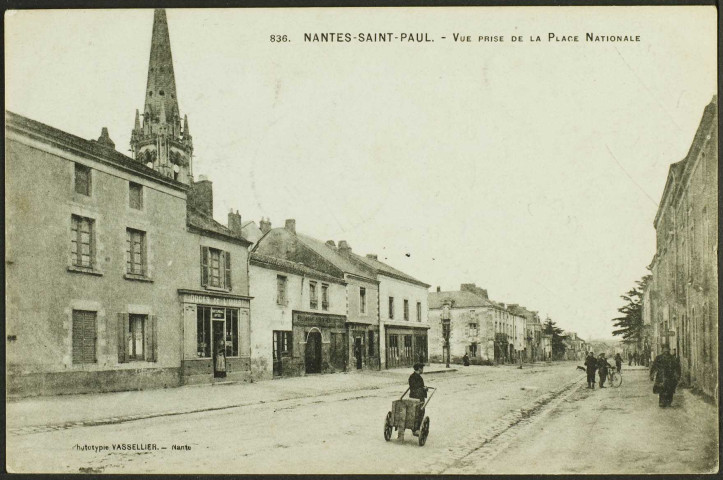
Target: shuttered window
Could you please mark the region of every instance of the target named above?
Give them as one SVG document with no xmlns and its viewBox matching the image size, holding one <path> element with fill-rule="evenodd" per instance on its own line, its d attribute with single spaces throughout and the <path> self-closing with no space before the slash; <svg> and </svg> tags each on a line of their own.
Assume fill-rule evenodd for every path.
<svg viewBox="0 0 723 480">
<path fill-rule="evenodd" d="M 77 267 L 93 268 L 94 262 L 94 220 L 76 215 L 72 215 L 71 240 L 71 252 L 73 265 Z"/>
<path fill-rule="evenodd" d="M 153 315 L 125 314 L 121 312 L 118 316 L 118 323 L 117 327 L 118 335 L 118 359 L 119 363 L 123 363 L 131 361 L 142 361 L 153 362 L 157 361 L 158 338 L 157 331 L 157 317 Z"/>
<path fill-rule="evenodd" d="M 73 310 L 72 315 L 72 360 L 73 364 L 77 364 L 96 363 L 96 312 L 91 311 Z"/>
<path fill-rule="evenodd" d="M 203 287 L 223 288 L 221 289 L 231 290 L 231 256 L 230 252 L 203 246 L 201 248 L 201 283 Z"/>
</svg>

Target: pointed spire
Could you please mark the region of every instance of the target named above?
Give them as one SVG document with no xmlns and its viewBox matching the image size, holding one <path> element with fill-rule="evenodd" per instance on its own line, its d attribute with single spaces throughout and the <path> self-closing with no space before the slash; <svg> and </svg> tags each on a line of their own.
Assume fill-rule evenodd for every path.
<svg viewBox="0 0 723 480">
<path fill-rule="evenodd" d="M 136 109 L 135 116 L 134 131 L 140 131 L 140 120 L 139 111 L 140 110 Z"/>
<path fill-rule="evenodd" d="M 165 9 L 155 9 L 154 17 L 146 94 L 146 105 L 154 115 L 160 115 L 162 105 L 166 112 L 171 114 L 179 111 L 176 96 L 176 88 L 168 27 Z"/>
<path fill-rule="evenodd" d="M 185 139 L 186 138 L 190 138 L 190 133 L 187 115 L 184 115 L 183 135 Z"/>
</svg>

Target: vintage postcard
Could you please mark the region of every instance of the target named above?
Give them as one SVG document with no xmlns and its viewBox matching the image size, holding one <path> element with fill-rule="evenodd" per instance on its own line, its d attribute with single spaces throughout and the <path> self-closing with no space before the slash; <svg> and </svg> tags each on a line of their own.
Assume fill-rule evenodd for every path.
<svg viewBox="0 0 723 480">
<path fill-rule="evenodd" d="M 114 474 L 699 474 L 719 471 L 717 10 L 714 6 L 591 7 L 280 8 L 73 10 L 11 10 L 5 12 L 6 466 L 7 472 Z"/>
</svg>

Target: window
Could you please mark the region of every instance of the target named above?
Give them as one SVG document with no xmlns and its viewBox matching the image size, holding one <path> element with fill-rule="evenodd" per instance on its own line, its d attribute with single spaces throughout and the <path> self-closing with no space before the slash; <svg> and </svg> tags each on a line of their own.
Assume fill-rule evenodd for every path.
<svg viewBox="0 0 723 480">
<path fill-rule="evenodd" d="M 88 268 L 90 269 L 94 267 L 94 220 L 88 218 L 72 215 L 72 233 L 71 244 L 72 262 L 74 266 Z"/>
<path fill-rule="evenodd" d="M 207 287 L 231 290 L 231 263 L 230 252 L 203 246 L 201 248 L 201 280 L 202 286 Z"/>
<path fill-rule="evenodd" d="M 478 330 L 478 324 L 476 323 L 469 323 L 468 326 L 468 332 L 470 336 L 477 336 L 478 333 L 477 328 Z"/>
<path fill-rule="evenodd" d="M 416 306 L 417 316 L 417 322 L 422 322 L 422 306 L 421 302 L 417 302 Z"/>
<path fill-rule="evenodd" d="M 127 354 L 129 360 L 145 360 L 145 327 L 147 316 L 143 315 L 129 315 L 129 330 Z"/>
<path fill-rule="evenodd" d="M 315 282 L 311 282 L 310 280 L 309 284 L 310 304 L 310 308 L 313 309 L 317 309 L 318 307 L 318 302 L 317 283 Z"/>
<path fill-rule="evenodd" d="M 137 209 L 139 210 L 143 208 L 143 190 L 141 185 L 131 182 L 129 184 L 129 204 L 130 208 Z"/>
<path fill-rule="evenodd" d="M 73 310 L 72 315 L 72 363 L 77 364 L 96 363 L 96 312 L 91 311 Z"/>
<path fill-rule="evenodd" d="M 127 238 L 126 259 L 126 273 L 131 275 L 146 276 L 146 245 L 145 232 L 128 228 L 126 238 Z"/>
<path fill-rule="evenodd" d="M 83 195 L 90 196 L 91 194 L 91 170 L 89 167 L 75 163 L 75 192 Z"/>
<path fill-rule="evenodd" d="M 157 320 L 154 315 L 138 314 L 125 314 L 121 313 L 119 316 L 118 333 L 119 331 L 118 346 L 118 361 L 121 363 L 132 361 L 156 361 L 157 339 L 157 334 L 156 330 Z"/>
<path fill-rule="evenodd" d="M 283 357 L 288 357 L 292 356 L 292 331 L 273 331 L 273 357 L 275 360 L 279 360 Z"/>
<path fill-rule="evenodd" d="M 394 297 L 389 296 L 388 301 L 388 318 L 390 319 L 394 319 Z"/>
<path fill-rule="evenodd" d="M 328 294 L 329 286 L 326 284 L 322 284 L 321 290 L 322 294 L 322 310 L 327 311 L 329 308 L 329 298 Z"/>
<path fill-rule="evenodd" d="M 361 314 L 366 313 L 366 290 L 364 287 L 360 287 L 359 292 L 360 312 Z"/>
<path fill-rule="evenodd" d="M 286 288 L 287 278 L 284 276 L 277 276 L 277 305 L 286 305 L 287 303 Z"/>
<path fill-rule="evenodd" d="M 374 355 L 375 347 L 374 348 L 375 342 L 375 335 L 374 331 L 369 331 L 368 334 L 368 353 L 371 357 L 372 356 Z"/>
<path fill-rule="evenodd" d="M 409 302 L 406 298 L 404 301 L 404 320 L 408 321 L 409 319 Z"/>
<path fill-rule="evenodd" d="M 388 354 L 391 358 L 395 360 L 399 358 L 399 335 L 389 335 L 389 339 Z"/>
<path fill-rule="evenodd" d="M 404 356 L 408 359 L 412 359 L 413 357 L 412 346 L 412 335 L 405 335 L 403 336 L 404 342 Z"/>
<path fill-rule="evenodd" d="M 221 345 L 224 350 L 226 357 L 235 357 L 239 355 L 239 311 L 235 308 L 215 307 L 200 305 L 197 308 L 197 356 L 200 358 L 211 358 Z"/>
</svg>

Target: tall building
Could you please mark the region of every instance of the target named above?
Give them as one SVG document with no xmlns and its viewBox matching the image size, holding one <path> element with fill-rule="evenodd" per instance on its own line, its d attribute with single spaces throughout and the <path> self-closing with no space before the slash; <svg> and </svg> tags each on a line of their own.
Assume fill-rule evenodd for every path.
<svg viewBox="0 0 723 480">
<path fill-rule="evenodd" d="M 702 118 L 686 157 L 680 161 L 671 165 L 659 208 L 654 221 L 656 233 L 656 252 L 649 267 L 653 277 L 647 288 L 643 316 L 651 322 L 653 354 L 659 353 L 661 345 L 668 344 L 681 360 L 684 383 L 712 397 L 718 397 L 718 289 L 717 266 L 718 226 L 718 112 L 717 95 L 704 110 Z"/>
<path fill-rule="evenodd" d="M 155 11 L 149 72 L 148 99 L 142 128 L 137 121 L 132 136 L 137 153 L 133 159 L 118 152 L 106 128 L 96 140 L 87 140 L 10 112 L 6 112 L 6 271 L 7 391 L 14 396 L 136 389 L 213 381 L 216 377 L 251 378 L 248 255 L 249 240 L 214 220 L 212 183 L 204 178 L 192 182 L 190 163 L 192 149 L 186 127 L 180 130 L 167 26 L 164 11 Z M 241 223 L 240 216 L 233 218 L 232 227 Z M 142 161 L 138 153 L 154 160 Z"/>
<path fill-rule="evenodd" d="M 134 127 L 132 131 L 130 144 L 133 158 L 166 176 L 187 184 L 192 182 L 192 173 L 193 144 L 188 124 L 188 118 L 184 114 L 182 127 L 178 102 L 168 27 L 165 10 L 157 9 L 154 13 L 154 17 L 144 110 L 141 123 L 139 111 L 136 110 Z"/>
</svg>

